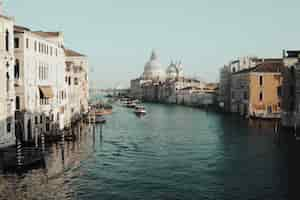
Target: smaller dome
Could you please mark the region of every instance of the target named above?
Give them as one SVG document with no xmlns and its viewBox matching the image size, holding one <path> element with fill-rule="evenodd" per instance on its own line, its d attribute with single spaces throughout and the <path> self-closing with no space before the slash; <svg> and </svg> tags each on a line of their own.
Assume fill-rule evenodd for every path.
<svg viewBox="0 0 300 200">
<path fill-rule="evenodd" d="M 166 71 L 167 75 L 167 78 L 170 79 L 175 79 L 178 75 L 178 70 L 176 66 L 172 61 L 171 63 L 168 67 Z"/>
</svg>

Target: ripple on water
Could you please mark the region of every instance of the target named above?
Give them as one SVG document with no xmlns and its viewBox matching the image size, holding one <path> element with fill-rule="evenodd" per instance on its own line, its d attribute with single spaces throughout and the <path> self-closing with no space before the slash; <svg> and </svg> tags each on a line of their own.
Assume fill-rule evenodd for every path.
<svg viewBox="0 0 300 200">
<path fill-rule="evenodd" d="M 271 135 L 259 133 L 257 129 L 250 129 L 247 124 L 238 118 L 212 113 L 205 113 L 197 109 L 174 106 L 166 106 L 150 104 L 145 104 L 149 113 L 145 118 L 140 119 L 133 115 L 132 111 L 125 108 L 117 107 L 113 115 L 107 117 L 107 123 L 103 128 L 103 138 L 99 137 L 99 128 L 96 134 L 94 142 L 92 133 L 88 133 L 79 143 L 70 143 L 66 150 L 65 160 L 63 164 L 60 155 L 60 146 L 50 148 L 49 161 L 47 170 L 34 171 L 21 178 L 5 176 L 0 176 L 0 199 L 34 199 L 86 199 L 90 200 L 99 199 L 178 199 L 285 199 L 288 189 L 287 166 L 284 152 L 274 146 Z"/>
</svg>

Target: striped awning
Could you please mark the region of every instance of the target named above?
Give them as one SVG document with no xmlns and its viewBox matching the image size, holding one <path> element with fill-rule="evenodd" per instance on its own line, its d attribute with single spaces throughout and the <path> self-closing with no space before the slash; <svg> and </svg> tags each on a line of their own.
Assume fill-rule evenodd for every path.
<svg viewBox="0 0 300 200">
<path fill-rule="evenodd" d="M 40 93 L 41 97 L 46 98 L 53 98 L 54 96 L 54 94 L 51 86 L 39 86 Z"/>
</svg>

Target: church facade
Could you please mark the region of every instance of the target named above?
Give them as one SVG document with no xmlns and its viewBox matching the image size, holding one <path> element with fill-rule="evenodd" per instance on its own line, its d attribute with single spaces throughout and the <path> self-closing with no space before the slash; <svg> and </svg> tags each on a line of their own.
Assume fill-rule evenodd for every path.
<svg viewBox="0 0 300 200">
<path fill-rule="evenodd" d="M 202 81 L 190 78 L 184 76 L 182 61 L 174 62 L 172 60 L 165 70 L 159 60 L 158 54 L 154 51 L 152 51 L 149 61 L 144 65 L 144 71 L 140 77 L 135 79 L 131 80 L 131 89 L 130 93 L 132 97 L 144 100 L 145 101 L 165 103 L 184 104 L 201 104 L 203 102 L 198 100 L 203 98 L 205 93 L 205 89 L 206 83 Z M 212 102 L 212 94 L 209 94 L 204 97 L 211 99 L 208 101 L 203 101 L 204 102 Z"/>
</svg>

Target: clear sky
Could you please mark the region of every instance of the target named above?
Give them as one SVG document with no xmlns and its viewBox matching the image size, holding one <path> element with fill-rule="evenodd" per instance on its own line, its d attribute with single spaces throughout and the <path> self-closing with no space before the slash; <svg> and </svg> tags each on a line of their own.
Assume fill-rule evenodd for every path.
<svg viewBox="0 0 300 200">
<path fill-rule="evenodd" d="M 106 0 L 4 0 L 4 7 L 7 14 L 14 16 L 18 25 L 27 26 L 35 30 L 60 31 L 64 32 L 66 46 L 74 49 L 89 56 L 90 66 L 95 70 L 90 76 L 100 88 L 115 87 L 119 84 L 124 85 L 129 85 L 129 80 L 138 76 L 143 72 L 144 63 L 148 60 L 153 47 L 157 50 L 162 64 L 167 67 L 171 59 L 176 60 L 181 59 L 184 65 L 185 74 L 192 76 L 199 76 L 208 81 L 217 81 L 219 68 L 232 59 L 244 55 L 254 55 L 262 57 L 277 57 L 282 55 L 282 49 L 300 49 L 299 41 L 300 29 L 299 23 L 300 11 L 300 0 L 253 0 L 249 1 L 237 0 Z"/>
</svg>

